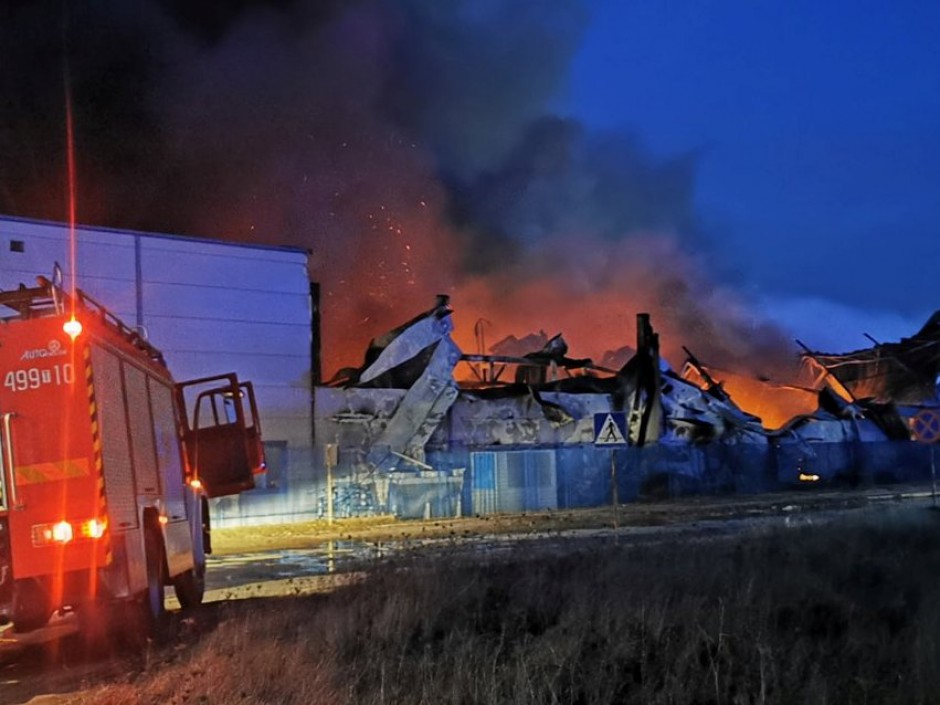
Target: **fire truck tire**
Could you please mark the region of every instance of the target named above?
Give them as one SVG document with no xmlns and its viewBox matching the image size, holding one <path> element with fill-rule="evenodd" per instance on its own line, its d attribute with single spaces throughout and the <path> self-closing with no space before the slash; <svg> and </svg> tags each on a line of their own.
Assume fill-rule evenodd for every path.
<svg viewBox="0 0 940 705">
<path fill-rule="evenodd" d="M 13 620 L 14 630 L 18 633 L 24 633 L 34 631 L 41 628 L 47 624 L 49 620 L 50 614 L 43 612 L 37 612 L 35 613 L 24 613 L 15 615 Z"/>
<path fill-rule="evenodd" d="M 143 622 L 143 629 L 148 637 L 159 638 L 165 629 L 167 617 L 165 609 L 165 559 L 162 539 L 158 531 L 151 526 L 145 533 L 145 555 L 147 575 L 147 587 L 141 596 L 140 603 Z"/>
<path fill-rule="evenodd" d="M 173 579 L 174 588 L 181 607 L 185 610 L 193 609 L 199 606 L 203 600 L 205 588 L 205 566 L 203 565 L 186 571 Z"/>
<path fill-rule="evenodd" d="M 22 586 L 14 604 L 12 619 L 15 631 L 21 633 L 33 631 L 42 627 L 48 622 L 52 612 L 45 591 L 37 584 L 26 581 Z"/>
</svg>

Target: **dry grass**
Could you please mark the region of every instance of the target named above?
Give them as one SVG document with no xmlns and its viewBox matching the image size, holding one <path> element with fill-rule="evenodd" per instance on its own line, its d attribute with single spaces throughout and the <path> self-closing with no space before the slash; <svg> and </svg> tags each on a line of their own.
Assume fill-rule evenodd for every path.
<svg viewBox="0 0 940 705">
<path fill-rule="evenodd" d="M 519 553 L 482 564 L 461 557 L 387 566 L 360 583 L 325 595 L 226 604 L 219 609 L 217 622 L 159 652 L 133 681 L 85 693 L 73 702 L 106 705 L 206 704 L 419 703 L 716 703 L 937 703 L 940 695 L 940 516 L 920 509 L 877 523 L 793 529 L 723 541 L 635 546 L 580 544 L 550 559 Z"/>
</svg>

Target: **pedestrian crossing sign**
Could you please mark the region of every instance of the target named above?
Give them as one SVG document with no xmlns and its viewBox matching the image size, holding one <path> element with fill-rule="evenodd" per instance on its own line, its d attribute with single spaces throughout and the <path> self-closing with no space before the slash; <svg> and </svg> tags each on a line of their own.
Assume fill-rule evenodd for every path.
<svg viewBox="0 0 940 705">
<path fill-rule="evenodd" d="M 605 412 L 594 414 L 594 446 L 627 446 L 626 425 L 626 414 L 622 412 Z"/>
</svg>

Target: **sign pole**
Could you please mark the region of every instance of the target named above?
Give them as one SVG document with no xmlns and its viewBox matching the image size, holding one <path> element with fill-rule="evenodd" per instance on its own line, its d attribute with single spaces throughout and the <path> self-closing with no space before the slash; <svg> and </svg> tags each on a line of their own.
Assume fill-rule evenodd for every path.
<svg viewBox="0 0 940 705">
<path fill-rule="evenodd" d="M 328 525 L 332 525 L 334 520 L 333 491 L 332 464 L 327 465 L 327 507 Z"/>
<path fill-rule="evenodd" d="M 932 499 L 933 507 L 936 508 L 938 503 L 937 490 L 936 468 L 935 463 L 935 449 L 936 443 L 930 444 L 931 460 L 932 490 Z"/>
<path fill-rule="evenodd" d="M 333 479 L 332 472 L 334 467 L 338 461 L 338 443 L 332 444 L 327 443 L 325 451 L 325 461 L 327 474 L 326 481 L 326 486 L 327 520 L 328 525 L 332 525 L 334 520 L 333 491 Z"/>
<path fill-rule="evenodd" d="M 615 455 L 615 451 L 612 447 L 610 451 L 611 477 L 611 493 L 612 505 L 613 527 L 616 532 L 618 525 L 617 506 L 618 502 L 617 483 Z"/>
</svg>

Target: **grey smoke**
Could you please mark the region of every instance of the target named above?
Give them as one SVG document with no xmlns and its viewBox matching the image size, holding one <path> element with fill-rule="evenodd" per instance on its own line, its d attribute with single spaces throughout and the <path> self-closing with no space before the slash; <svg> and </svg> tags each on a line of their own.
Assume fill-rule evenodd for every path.
<svg viewBox="0 0 940 705">
<path fill-rule="evenodd" d="M 561 89 L 590 18 L 586 0 L 242 0 L 218 5 L 178 0 L 100 0 L 89 4 L 18 0 L 0 10 L 0 212 L 60 220 L 65 217 L 63 49 L 67 50 L 75 108 L 79 180 L 79 220 L 85 223 L 312 248 L 312 275 L 323 283 L 327 368 L 351 363 L 371 337 L 428 307 L 434 293 L 471 290 L 477 277 L 513 276 L 517 284 L 531 276 L 584 278 L 568 257 L 549 267 L 539 253 L 547 242 L 615 242 L 662 233 L 684 244 L 697 238 L 693 195 L 695 155 L 653 158 L 629 135 L 593 135 L 577 123 L 551 114 L 548 106 Z M 665 261 L 657 264 L 674 318 L 701 326 L 701 309 Z M 706 331 L 720 340 L 723 321 L 718 313 Z"/>
</svg>

